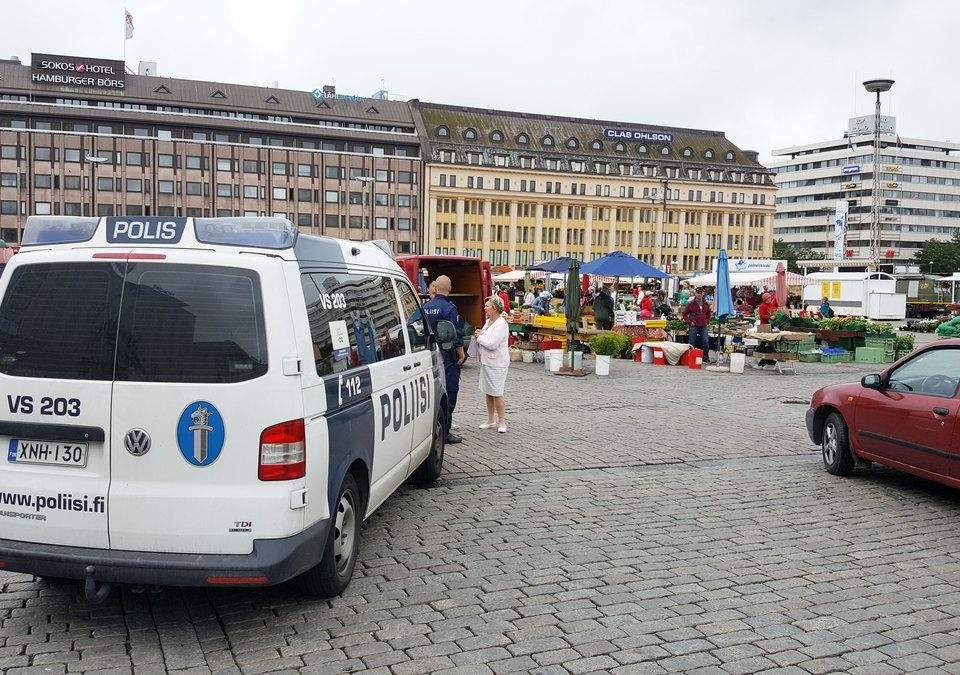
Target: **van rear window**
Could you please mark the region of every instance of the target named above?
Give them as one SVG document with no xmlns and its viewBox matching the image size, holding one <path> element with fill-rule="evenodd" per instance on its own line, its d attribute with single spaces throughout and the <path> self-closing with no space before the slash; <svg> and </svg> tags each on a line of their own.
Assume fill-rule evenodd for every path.
<svg viewBox="0 0 960 675">
<path fill-rule="evenodd" d="M 255 273 L 242 269 L 204 266 L 130 263 L 126 276 L 117 364 L 117 380 L 152 382 L 213 383 L 237 382 L 261 376 L 267 372 L 267 354 L 259 278 Z"/>
<path fill-rule="evenodd" d="M 0 308 L 0 372 L 13 376 L 63 379 L 112 380 L 118 316 L 124 264 L 96 263 L 57 263 L 21 266 L 13 272 Z"/>
<path fill-rule="evenodd" d="M 15 376 L 78 380 L 113 380 L 152 382 L 215 383 L 236 382 L 263 376 L 268 366 L 260 284 L 257 274 L 246 270 L 223 267 L 146 263 L 96 263 L 35 264 L 16 268 L 0 307 L 0 372 Z"/>
</svg>

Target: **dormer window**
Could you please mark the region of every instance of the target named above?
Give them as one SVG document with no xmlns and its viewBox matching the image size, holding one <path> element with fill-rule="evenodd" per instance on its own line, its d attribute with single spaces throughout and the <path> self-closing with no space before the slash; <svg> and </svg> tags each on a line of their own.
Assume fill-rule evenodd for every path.
<svg viewBox="0 0 960 675">
<path fill-rule="evenodd" d="M 618 152 L 624 152 L 626 149 L 625 143 L 619 142 L 615 144 L 615 150 Z"/>
<path fill-rule="evenodd" d="M 529 142 L 529 136 L 525 133 L 521 132 L 516 138 L 517 144 L 522 145 L 527 145 Z"/>
<path fill-rule="evenodd" d="M 704 153 L 704 158 L 707 159 L 713 159 L 715 155 L 714 150 L 710 149 L 706 149 Z"/>
<path fill-rule="evenodd" d="M 734 161 L 735 157 L 733 152 L 732 151 L 728 151 L 725 155 L 725 160 L 728 161 Z"/>
<path fill-rule="evenodd" d="M 541 145 L 545 147 L 554 147 L 554 141 L 553 136 L 547 135 L 541 138 Z"/>
<path fill-rule="evenodd" d="M 477 131 L 471 128 L 467 128 L 463 133 L 464 140 L 476 140 L 477 136 Z"/>
<path fill-rule="evenodd" d="M 685 147 L 682 152 L 683 157 L 687 158 L 692 157 L 693 153 L 693 149 L 689 147 Z"/>
<path fill-rule="evenodd" d="M 490 135 L 490 140 L 495 143 L 499 143 L 503 142 L 503 133 L 498 130 L 494 130 Z"/>
<path fill-rule="evenodd" d="M 571 149 L 578 149 L 579 145 L 579 144 L 576 138 L 572 137 L 567 140 L 567 147 Z"/>
<path fill-rule="evenodd" d="M 441 125 L 436 128 L 436 136 L 440 138 L 445 138 L 449 137 L 449 129 L 445 126 Z"/>
</svg>

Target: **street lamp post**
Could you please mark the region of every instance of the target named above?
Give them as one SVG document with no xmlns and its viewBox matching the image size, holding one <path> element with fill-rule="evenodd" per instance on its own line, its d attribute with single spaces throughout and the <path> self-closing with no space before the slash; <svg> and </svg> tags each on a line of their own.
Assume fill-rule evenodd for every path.
<svg viewBox="0 0 960 675">
<path fill-rule="evenodd" d="M 91 168 L 90 183 L 90 200 L 91 208 L 90 215 L 96 218 L 96 187 L 95 183 L 96 179 L 96 166 L 101 163 L 107 161 L 107 158 L 84 153 L 84 160 L 89 163 Z"/>
<path fill-rule="evenodd" d="M 881 240 L 880 201 L 880 126 L 881 114 L 880 93 L 889 91 L 894 83 L 893 79 L 873 79 L 862 82 L 867 92 L 876 93 L 874 125 L 873 187 L 872 192 L 871 223 L 871 253 L 875 266 L 879 270 Z"/>
<path fill-rule="evenodd" d="M 353 179 L 361 182 L 370 184 L 369 196 L 370 204 L 370 221 L 369 228 L 370 240 L 376 239 L 375 232 L 375 198 L 373 184 L 375 182 L 375 178 L 371 176 L 358 176 Z"/>
</svg>

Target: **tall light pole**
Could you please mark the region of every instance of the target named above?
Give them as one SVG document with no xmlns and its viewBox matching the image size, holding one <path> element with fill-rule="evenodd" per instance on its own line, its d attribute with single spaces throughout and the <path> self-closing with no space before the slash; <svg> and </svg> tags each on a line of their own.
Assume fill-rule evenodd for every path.
<svg viewBox="0 0 960 675">
<path fill-rule="evenodd" d="M 889 91 L 894 83 L 893 79 L 873 79 L 862 82 L 867 92 L 876 93 L 874 128 L 873 188 L 872 193 L 871 222 L 871 253 L 875 266 L 879 269 L 880 255 L 881 230 L 880 211 L 880 177 L 881 173 L 880 162 L 880 126 L 881 114 L 880 93 Z"/>
<path fill-rule="evenodd" d="M 371 176 L 358 176 L 353 179 L 368 184 L 370 184 L 370 189 L 368 195 L 370 202 L 370 215 L 369 232 L 370 240 L 376 239 L 375 224 L 375 197 L 373 184 L 375 181 L 375 177 Z M 389 234 L 386 234 L 387 238 L 389 238 Z"/>
<path fill-rule="evenodd" d="M 96 194 L 97 186 L 95 185 L 96 177 L 95 167 L 99 164 L 105 162 L 107 158 L 95 155 L 84 153 L 84 160 L 89 163 L 91 168 L 90 183 L 91 201 L 90 199 L 91 208 L 90 215 L 97 218 L 96 207 Z"/>
</svg>

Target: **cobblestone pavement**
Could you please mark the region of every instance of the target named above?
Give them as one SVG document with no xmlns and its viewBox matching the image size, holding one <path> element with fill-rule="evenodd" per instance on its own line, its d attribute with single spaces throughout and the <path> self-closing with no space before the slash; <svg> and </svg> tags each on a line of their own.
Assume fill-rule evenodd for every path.
<svg viewBox="0 0 960 675">
<path fill-rule="evenodd" d="M 476 430 L 482 416 L 475 369 L 465 371 L 459 420 L 465 443 L 448 447 L 447 474 L 435 488 L 402 488 L 365 526 L 356 576 L 344 596 L 327 602 L 307 598 L 286 587 L 256 591 L 172 589 L 137 594 L 126 588 L 100 607 L 86 605 L 74 585 L 0 572 L 0 670 L 10 673 L 207 671 L 255 673 L 285 670 L 318 673 L 366 670 L 397 675 L 434 672 L 648 673 L 686 671 L 707 673 L 960 672 L 960 493 L 892 471 L 872 468 L 846 480 L 827 475 L 801 427 L 805 403 L 819 385 L 861 377 L 868 366 L 801 364 L 796 376 L 749 370 L 741 376 L 615 361 L 610 379 L 552 377 L 538 364 L 514 364 L 508 381 L 509 433 Z"/>
</svg>

